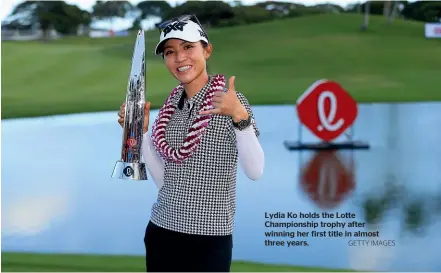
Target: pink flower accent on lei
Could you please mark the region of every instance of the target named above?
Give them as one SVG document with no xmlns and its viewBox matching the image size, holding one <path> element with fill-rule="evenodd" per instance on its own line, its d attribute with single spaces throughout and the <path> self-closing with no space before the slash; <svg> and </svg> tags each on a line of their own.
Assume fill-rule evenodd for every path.
<svg viewBox="0 0 441 273">
<path fill-rule="evenodd" d="M 176 108 L 176 106 L 172 104 L 171 100 L 177 93 L 183 89 L 183 85 L 181 82 L 177 87 L 173 89 L 171 93 L 160 110 L 156 119 L 152 127 L 152 136 L 151 136 L 153 144 L 161 157 L 170 162 L 180 163 L 191 156 L 192 154 L 197 148 L 208 124 L 211 119 L 211 115 L 206 115 L 202 116 L 198 114 L 189 130 L 185 139 L 182 145 L 179 149 L 175 149 L 168 144 L 165 137 L 166 128 Z M 225 86 L 225 76 L 218 74 L 213 77 L 209 88 L 204 97 L 203 103 L 199 111 L 212 109 L 212 99 L 216 91 L 223 91 Z"/>
</svg>

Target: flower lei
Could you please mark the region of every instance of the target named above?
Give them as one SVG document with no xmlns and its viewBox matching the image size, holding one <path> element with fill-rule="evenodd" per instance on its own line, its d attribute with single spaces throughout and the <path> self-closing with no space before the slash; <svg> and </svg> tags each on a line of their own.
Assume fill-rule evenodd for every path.
<svg viewBox="0 0 441 273">
<path fill-rule="evenodd" d="M 191 156 L 192 154 L 197 148 L 208 124 L 211 119 L 211 115 L 204 115 L 202 116 L 198 114 L 188 131 L 187 135 L 181 147 L 177 149 L 170 146 L 167 142 L 165 136 L 166 128 L 177 107 L 172 103 L 172 99 L 179 91 L 183 90 L 183 85 L 181 82 L 177 87 L 173 89 L 171 93 L 160 110 L 156 119 L 152 127 L 152 133 L 151 140 L 159 155 L 166 160 L 171 162 L 180 163 Z M 212 109 L 212 99 L 216 91 L 223 91 L 225 86 L 225 75 L 217 74 L 211 80 L 210 86 L 205 95 L 202 106 L 197 112 Z"/>
</svg>

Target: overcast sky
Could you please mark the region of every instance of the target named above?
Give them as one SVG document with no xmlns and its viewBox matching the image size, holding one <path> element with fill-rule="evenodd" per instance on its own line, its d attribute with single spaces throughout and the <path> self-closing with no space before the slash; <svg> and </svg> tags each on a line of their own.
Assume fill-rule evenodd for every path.
<svg viewBox="0 0 441 273">
<path fill-rule="evenodd" d="M 356 0 L 341 0 L 337 1 L 327 0 L 305 0 L 291 1 L 287 1 L 279 0 L 285 2 L 290 2 L 299 3 L 307 5 L 313 5 L 321 3 L 331 3 L 338 4 L 344 7 L 348 4 L 353 3 L 358 1 Z M 8 16 L 14 7 L 14 6 L 23 1 L 15 0 L 2 0 L 1 3 L 0 15 L 2 21 Z M 90 11 L 96 0 L 66 0 L 64 1 L 71 4 L 75 4 L 81 8 Z M 117 29 L 123 29 L 131 26 L 133 20 L 126 20 L 122 19 L 117 21 L 115 25 Z M 246 5 L 251 4 L 258 2 L 263 2 L 263 0 L 259 1 L 255 0 L 242 0 L 242 3 Z M 182 3 L 186 1 L 180 0 L 171 0 L 167 1 L 174 7 L 177 3 Z M 155 22 L 144 24 L 144 27 L 148 27 Z M 96 27 L 106 27 L 105 23 L 100 24 Z M 136 4 L 142 0 L 132 1 L 130 3 Z M 229 2 L 228 0 L 225 2 Z"/>
</svg>

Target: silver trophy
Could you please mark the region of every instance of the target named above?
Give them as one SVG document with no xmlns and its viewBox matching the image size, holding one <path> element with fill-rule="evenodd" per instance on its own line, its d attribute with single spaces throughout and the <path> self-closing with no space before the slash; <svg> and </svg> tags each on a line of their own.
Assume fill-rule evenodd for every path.
<svg viewBox="0 0 441 273">
<path fill-rule="evenodd" d="M 145 79 L 145 45 L 144 30 L 139 30 L 137 36 L 132 59 L 132 63 L 130 76 L 127 89 L 124 121 L 122 143 L 121 159 L 117 161 L 112 174 L 112 178 L 128 180 L 147 180 L 147 173 L 145 163 L 141 162 L 141 151 L 143 136 L 144 113 L 146 84 Z"/>
</svg>

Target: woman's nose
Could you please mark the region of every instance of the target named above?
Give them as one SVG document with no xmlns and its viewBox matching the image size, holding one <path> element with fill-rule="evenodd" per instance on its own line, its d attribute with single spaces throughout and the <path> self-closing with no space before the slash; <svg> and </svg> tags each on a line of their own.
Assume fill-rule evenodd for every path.
<svg viewBox="0 0 441 273">
<path fill-rule="evenodd" d="M 175 61 L 177 62 L 181 62 L 185 60 L 187 59 L 185 58 L 187 58 L 185 53 L 179 52 L 177 52 Z"/>
</svg>

